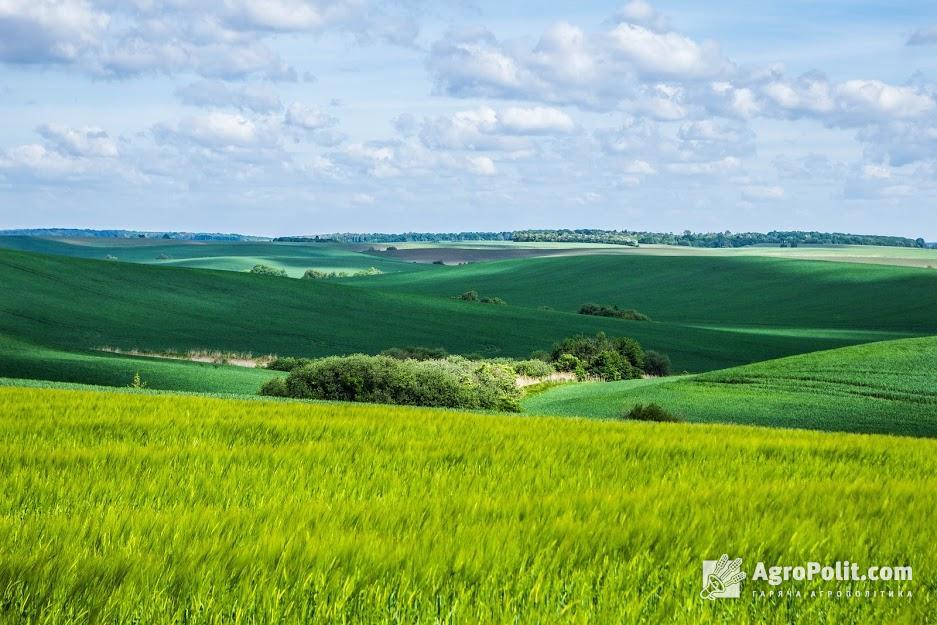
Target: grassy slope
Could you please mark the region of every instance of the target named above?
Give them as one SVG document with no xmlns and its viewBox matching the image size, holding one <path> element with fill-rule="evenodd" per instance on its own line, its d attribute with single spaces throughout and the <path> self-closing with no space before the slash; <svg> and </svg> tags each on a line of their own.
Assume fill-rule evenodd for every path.
<svg viewBox="0 0 937 625">
<path fill-rule="evenodd" d="M 646 346 L 669 352 L 677 368 L 698 371 L 891 336 L 873 332 L 818 334 L 812 330 L 765 334 L 678 326 L 665 323 L 628 322 L 513 306 L 482 305 L 454 301 L 446 297 L 419 296 L 324 282 L 253 276 L 239 273 L 150 266 L 0 251 L 0 283 L 18 296 L 0 301 L 0 335 L 25 342 L 69 350 L 92 349 L 104 346 L 153 350 L 208 348 L 227 351 L 311 355 L 358 352 L 374 353 L 391 346 L 412 345 L 441 346 L 453 352 L 524 356 L 572 333 L 603 331 L 637 336 Z M 360 285 L 375 278 L 359 279 Z"/>
<path fill-rule="evenodd" d="M 175 241 L 124 239 L 47 239 L 28 237 L 0 237 L 0 248 L 101 260 L 111 256 L 116 257 L 118 261 L 234 271 L 246 271 L 258 263 L 285 269 L 292 277 L 300 277 L 306 269 L 353 272 L 374 266 L 384 272 L 419 271 L 429 268 L 397 260 L 362 254 L 355 247 L 332 244 L 300 244 L 267 242 Z M 160 256 L 171 257 L 164 260 Z"/>
<path fill-rule="evenodd" d="M 451 296 L 473 289 L 483 295 L 498 296 L 515 305 L 530 307 L 548 306 L 573 313 L 582 304 L 590 302 L 638 309 L 658 321 L 733 327 L 756 326 L 778 328 L 866 330 L 937 333 L 937 271 L 900 267 L 748 257 L 676 257 L 592 255 L 575 257 L 542 258 L 474 264 L 418 274 L 378 276 L 360 286 L 426 295 Z"/>
<path fill-rule="evenodd" d="M 937 447 L 933 441 L 712 426 L 658 425 L 479 415 L 388 407 L 224 401 L 199 398 L 0 388 L 0 548 L 0 623 L 183 622 L 324 623 L 833 623 L 934 622 L 937 529 L 930 519 L 937 504 Z M 700 561 L 725 552 L 743 557 L 750 575 L 753 562 L 796 564 L 847 559 L 864 564 L 912 564 L 914 582 L 856 584 L 855 590 L 911 588 L 915 598 L 755 600 L 750 591 L 774 589 L 763 582 L 745 581 L 742 599 L 711 604 L 698 598 Z M 787 589 L 843 589 L 849 585 L 803 582 Z"/>
<path fill-rule="evenodd" d="M 265 381 L 279 373 L 268 370 L 152 358 L 130 356 L 88 351 L 69 351 L 25 343 L 0 336 L 0 376 L 51 381 L 76 382 L 106 386 L 128 386 L 136 372 L 150 389 L 193 392 L 236 394 L 254 394 Z"/>
<path fill-rule="evenodd" d="M 530 413 L 611 418 L 639 403 L 655 402 L 684 419 L 696 422 L 722 422 L 845 431 L 887 433 L 937 437 L 937 337 L 868 344 L 796 356 L 683 378 L 569 385 L 549 390 L 525 399 L 524 408 Z"/>
</svg>

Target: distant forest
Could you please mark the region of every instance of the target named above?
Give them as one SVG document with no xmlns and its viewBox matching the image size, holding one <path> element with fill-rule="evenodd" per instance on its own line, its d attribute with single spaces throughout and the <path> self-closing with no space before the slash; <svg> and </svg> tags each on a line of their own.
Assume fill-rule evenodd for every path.
<svg viewBox="0 0 937 625">
<path fill-rule="evenodd" d="M 333 242 L 367 244 L 388 244 L 408 242 L 457 242 L 492 241 L 582 243 L 612 244 L 636 247 L 642 244 L 662 244 L 693 247 L 722 248 L 744 247 L 758 245 L 792 247 L 803 245 L 869 245 L 899 247 L 933 247 L 922 238 L 913 239 L 905 237 L 804 231 L 773 231 L 766 233 L 733 233 L 728 231 L 713 233 L 694 233 L 687 230 L 680 234 L 619 230 L 585 229 L 532 229 L 514 231 L 429 233 L 425 232 L 385 233 L 337 233 L 308 236 L 291 236 L 272 239 L 278 242 Z M 78 229 L 58 228 L 0 230 L 0 236 L 124 238 L 207 241 L 269 241 L 271 238 L 237 234 Z"/>
<path fill-rule="evenodd" d="M 521 242 L 565 242 L 615 244 L 635 247 L 641 244 L 662 244 L 694 247 L 727 248 L 763 245 L 786 247 L 797 247 L 801 245 L 870 245 L 900 247 L 928 247 L 923 238 L 912 239 L 905 237 L 816 232 L 812 231 L 773 231 L 766 233 L 733 233 L 728 231 L 715 233 L 694 233 L 687 230 L 680 234 L 621 230 L 580 229 L 545 229 L 496 232 L 427 233 L 410 232 L 397 234 L 377 233 L 336 233 L 305 237 L 281 237 L 273 240 L 291 242 L 393 243 L 412 242 L 510 241 Z"/>
<path fill-rule="evenodd" d="M 0 236 L 16 236 L 84 238 L 108 238 L 129 239 L 133 238 L 146 239 L 181 240 L 208 241 L 269 241 L 270 237 L 261 237 L 237 234 L 219 233 L 198 233 L 170 231 L 166 232 L 123 230 L 116 229 L 108 230 L 61 228 L 38 228 L 30 229 L 0 230 Z"/>
</svg>

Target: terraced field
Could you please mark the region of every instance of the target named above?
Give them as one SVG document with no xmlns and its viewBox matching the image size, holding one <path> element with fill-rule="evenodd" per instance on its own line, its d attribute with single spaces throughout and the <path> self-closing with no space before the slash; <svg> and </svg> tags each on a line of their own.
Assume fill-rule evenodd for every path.
<svg viewBox="0 0 937 625">
<path fill-rule="evenodd" d="M 872 432 L 937 437 L 937 337 L 876 343 L 801 355 L 692 376 L 606 383 L 585 383 L 559 387 L 528 398 L 523 406 L 529 413 L 615 418 L 639 403 L 656 403 L 681 418 L 692 422 L 733 423 L 857 432 Z"/>
<path fill-rule="evenodd" d="M 0 565 L 0 623 L 304 623 L 768 623 L 929 623 L 937 612 L 933 512 L 937 504 L 937 445 L 934 441 L 736 427 L 603 422 L 575 419 L 495 416 L 410 408 L 225 400 L 133 394 L 0 388 Z M 764 599 L 751 594 L 774 589 L 765 582 L 745 580 L 741 599 L 713 604 L 700 599 L 700 562 L 725 552 L 742 557 L 750 575 L 753 562 L 784 563 L 854 561 L 867 565 L 913 565 L 912 583 L 846 583 L 851 590 L 911 590 L 914 598 Z M 806 593 L 829 586 L 820 580 L 792 584 Z"/>
</svg>

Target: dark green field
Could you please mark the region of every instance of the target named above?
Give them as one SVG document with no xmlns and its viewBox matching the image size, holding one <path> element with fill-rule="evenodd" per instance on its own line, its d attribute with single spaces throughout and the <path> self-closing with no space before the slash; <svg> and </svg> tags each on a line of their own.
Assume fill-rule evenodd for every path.
<svg viewBox="0 0 937 625">
<path fill-rule="evenodd" d="M 843 354 L 864 354 L 845 363 L 823 354 L 778 362 L 772 359 L 866 343 L 937 334 L 937 272 L 919 268 L 746 256 L 669 256 L 591 252 L 587 254 L 480 262 L 460 266 L 418 265 L 363 253 L 359 248 L 329 244 L 211 243 L 135 241 L 75 242 L 8 238 L 0 243 L 69 255 L 0 250 L 0 283 L 10 295 L 0 302 L 0 376 L 127 387 L 135 371 L 154 389 L 215 393 L 253 393 L 273 374 L 264 370 L 109 354 L 102 347 L 154 352 L 195 350 L 309 356 L 350 353 L 376 353 L 386 348 L 413 345 L 443 347 L 451 353 L 522 357 L 575 333 L 635 336 L 645 347 L 670 354 L 676 372 L 714 372 L 695 379 L 569 385 L 528 399 L 528 411 L 581 416 L 616 416 L 626 405 L 648 400 L 667 405 L 687 419 L 924 435 L 935 434 L 932 399 L 913 390 L 906 397 L 878 397 L 895 382 L 862 375 L 861 360 L 884 375 L 888 349 L 879 345 Z M 308 267 L 354 268 L 380 266 L 385 275 L 330 281 L 252 276 L 241 270 L 259 260 L 289 267 L 294 276 Z M 654 321 L 628 321 L 575 314 L 580 305 L 588 302 L 638 309 Z M 932 380 L 913 377 L 930 366 L 929 355 L 922 361 L 899 366 L 896 375 L 925 389 Z M 507 305 L 489 305 L 452 299 L 466 289 L 506 300 Z M 154 256 L 171 252 L 178 261 L 224 267 L 224 271 L 159 265 Z M 815 365 L 840 371 L 832 382 L 809 368 Z M 135 263 L 99 260 L 103 250 Z M 728 374 L 744 382 L 724 382 Z M 752 369 L 722 370 L 749 364 Z"/>
</svg>

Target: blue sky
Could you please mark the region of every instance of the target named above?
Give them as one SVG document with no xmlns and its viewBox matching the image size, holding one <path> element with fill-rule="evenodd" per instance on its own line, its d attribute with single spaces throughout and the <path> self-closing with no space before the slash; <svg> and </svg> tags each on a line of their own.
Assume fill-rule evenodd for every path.
<svg viewBox="0 0 937 625">
<path fill-rule="evenodd" d="M 272 235 L 339 231 L 498 230 L 531 227 L 604 227 L 662 231 L 808 229 L 937 237 L 937 7 L 928 2 L 643 2 L 434 2 L 430 0 L 0 0 L 0 222 L 0 228 L 57 226 L 241 232 Z"/>
</svg>

